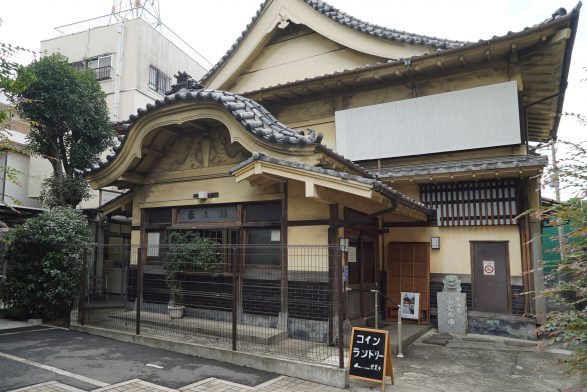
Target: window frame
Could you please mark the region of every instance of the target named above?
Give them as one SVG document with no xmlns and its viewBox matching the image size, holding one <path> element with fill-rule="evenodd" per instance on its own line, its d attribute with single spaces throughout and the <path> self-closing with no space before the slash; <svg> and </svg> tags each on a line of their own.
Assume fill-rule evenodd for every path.
<svg viewBox="0 0 587 392">
<path fill-rule="evenodd" d="M 170 90 L 171 86 L 171 77 L 150 63 L 148 71 L 148 86 L 151 90 L 163 95 Z"/>
</svg>

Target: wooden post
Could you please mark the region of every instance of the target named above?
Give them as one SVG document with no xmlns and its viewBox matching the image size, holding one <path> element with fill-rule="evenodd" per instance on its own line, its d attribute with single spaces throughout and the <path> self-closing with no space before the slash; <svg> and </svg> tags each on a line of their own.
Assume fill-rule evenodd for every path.
<svg viewBox="0 0 587 392">
<path fill-rule="evenodd" d="M 143 270 L 147 257 L 147 243 L 146 226 L 147 220 L 146 215 L 146 209 L 141 209 L 140 236 L 140 240 L 139 253 L 137 263 L 137 279 L 136 302 L 136 334 L 140 335 L 141 314 L 143 291 Z"/>
<path fill-rule="evenodd" d="M 230 258 L 232 266 L 232 350 L 235 351 L 237 350 L 237 309 L 238 295 L 239 277 L 238 273 L 239 255 L 237 246 L 232 245 L 231 254 Z"/>
<path fill-rule="evenodd" d="M 340 249 L 337 249 L 335 253 L 335 285 L 336 289 L 335 296 L 337 306 L 338 314 L 338 337 L 339 359 L 339 368 L 344 368 L 344 329 L 343 319 L 344 315 L 343 308 L 343 300 L 342 289 L 343 285 L 342 278 L 342 253 Z"/>
<path fill-rule="evenodd" d="M 287 182 L 283 184 L 283 198 L 281 202 L 281 225 L 280 229 L 281 261 L 281 309 L 279 317 L 280 324 L 278 328 L 285 331 L 287 330 L 288 316 L 288 246 L 287 248 L 288 240 L 288 186 Z"/>
<path fill-rule="evenodd" d="M 328 235 L 328 289 L 328 300 L 330 304 L 333 304 L 331 312 L 328 319 L 328 330 L 329 344 L 334 346 L 334 319 L 337 312 L 335 301 L 334 291 L 336 290 L 335 285 L 335 279 L 334 275 L 335 265 L 334 265 L 336 257 L 335 251 L 333 247 L 338 244 L 336 242 L 336 237 L 338 217 L 338 205 L 332 204 L 330 208 Z"/>
</svg>

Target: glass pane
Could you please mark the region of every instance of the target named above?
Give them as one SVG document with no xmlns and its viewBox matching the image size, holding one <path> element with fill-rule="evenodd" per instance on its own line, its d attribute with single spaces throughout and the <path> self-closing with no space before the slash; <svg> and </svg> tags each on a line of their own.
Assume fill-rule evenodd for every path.
<svg viewBox="0 0 587 392">
<path fill-rule="evenodd" d="M 107 56 L 99 58 L 99 67 L 107 67 L 111 66 L 111 56 Z"/>
<path fill-rule="evenodd" d="M 88 68 L 93 69 L 98 68 L 99 66 L 99 64 L 98 59 L 88 60 Z"/>
<path fill-rule="evenodd" d="M 274 202 L 272 203 L 251 204 L 245 205 L 245 216 L 247 222 L 266 221 L 280 221 L 281 217 L 281 202 Z"/>
<path fill-rule="evenodd" d="M 246 264 L 271 265 L 280 265 L 281 257 L 281 249 L 279 240 L 275 241 L 273 240 L 280 238 L 279 234 L 279 229 L 272 229 L 265 228 L 261 229 L 249 229 L 247 232 L 247 243 L 249 246 L 246 250 Z M 260 246 L 262 245 L 274 245 L 272 246 Z"/>
<path fill-rule="evenodd" d="M 181 208 L 179 211 L 179 223 L 213 222 L 226 221 L 237 221 L 237 210 L 236 206 L 210 206 L 208 207 L 197 207 Z"/>
<path fill-rule="evenodd" d="M 164 208 L 162 209 L 151 209 L 147 211 L 147 223 L 152 224 L 171 224 L 172 219 L 171 208 Z"/>
</svg>

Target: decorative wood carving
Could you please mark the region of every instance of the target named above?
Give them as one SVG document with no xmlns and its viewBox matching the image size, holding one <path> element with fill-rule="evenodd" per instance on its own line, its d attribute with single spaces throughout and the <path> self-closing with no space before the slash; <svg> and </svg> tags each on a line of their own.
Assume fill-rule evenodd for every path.
<svg viewBox="0 0 587 392">
<path fill-rule="evenodd" d="M 190 134 L 177 137 L 160 161 L 152 170 L 153 173 L 160 173 L 165 172 L 225 165 L 238 163 L 248 158 L 251 154 L 239 144 L 235 143 L 231 144 L 228 132 L 211 131 L 213 132 Z"/>
</svg>

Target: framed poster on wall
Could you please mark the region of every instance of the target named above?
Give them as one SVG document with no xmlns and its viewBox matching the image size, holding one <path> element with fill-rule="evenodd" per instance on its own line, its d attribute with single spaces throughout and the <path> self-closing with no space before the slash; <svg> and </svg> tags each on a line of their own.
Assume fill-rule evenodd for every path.
<svg viewBox="0 0 587 392">
<path fill-rule="evenodd" d="M 420 294 L 411 292 L 401 292 L 401 305 L 400 303 L 401 311 L 401 317 L 404 318 L 419 320 L 419 304 Z"/>
</svg>

